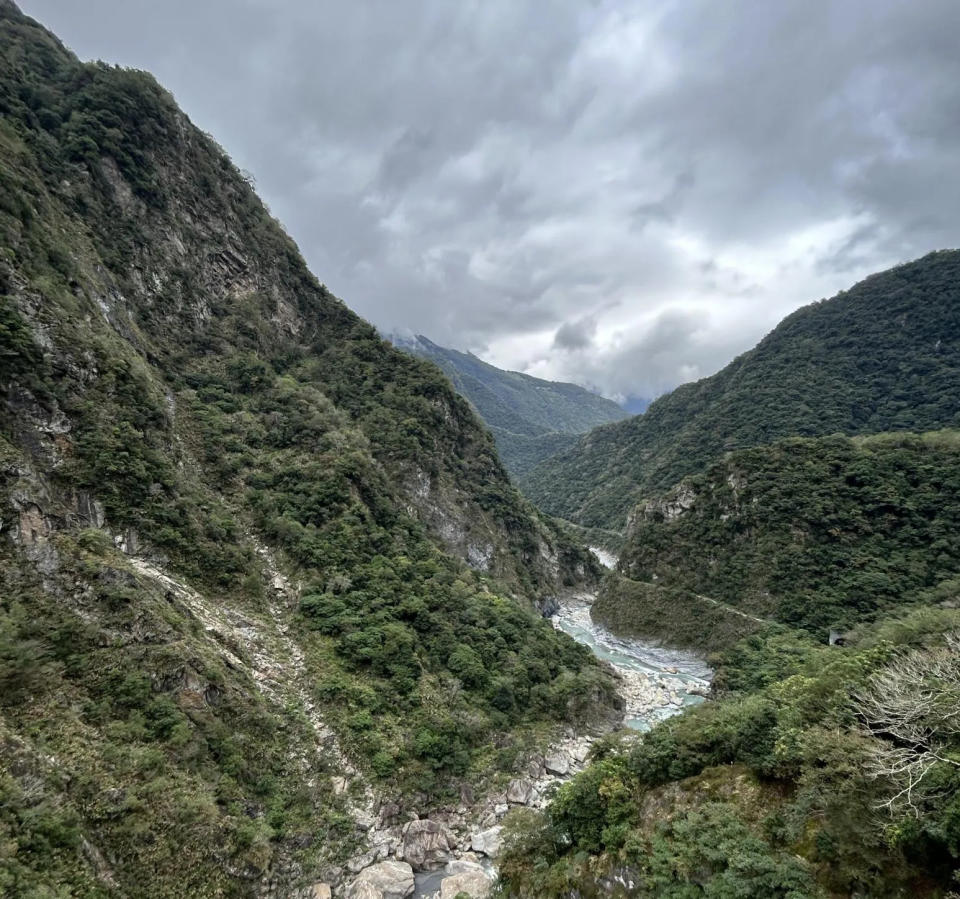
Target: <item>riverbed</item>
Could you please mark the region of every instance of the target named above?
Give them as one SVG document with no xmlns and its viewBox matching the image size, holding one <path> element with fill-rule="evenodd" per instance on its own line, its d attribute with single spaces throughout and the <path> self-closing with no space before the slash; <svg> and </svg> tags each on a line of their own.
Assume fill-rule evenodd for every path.
<svg viewBox="0 0 960 899">
<path fill-rule="evenodd" d="M 701 702 L 710 685 L 712 671 L 700 657 L 688 652 L 666 648 L 647 641 L 619 638 L 590 618 L 590 606 L 594 597 L 587 594 L 566 599 L 552 618 L 553 625 L 590 648 L 598 658 L 610 663 L 621 677 L 621 691 L 627 704 L 625 726 L 638 730 L 646 731 L 654 724 L 678 712 L 685 706 Z"/>
<path fill-rule="evenodd" d="M 590 605 L 595 597 L 591 593 L 566 597 L 551 620 L 554 625 L 591 649 L 597 657 L 611 664 L 620 678 L 619 686 L 626 703 L 625 726 L 640 731 L 646 731 L 656 723 L 677 713 L 685 706 L 702 702 L 710 683 L 712 672 L 702 659 L 691 653 L 665 648 L 646 641 L 619 638 L 590 619 Z M 449 876 L 448 870 L 416 873 L 415 891 L 409 899 L 427 899 L 438 896 L 442 881 Z M 583 763 L 572 763 L 569 775 L 547 777 L 536 784 L 537 792 L 545 794 L 549 783 L 559 783 L 580 769 Z M 475 858 L 492 877 L 496 876 L 496 861 L 483 857 Z M 506 802 L 501 808 L 505 812 L 508 806 Z"/>
</svg>

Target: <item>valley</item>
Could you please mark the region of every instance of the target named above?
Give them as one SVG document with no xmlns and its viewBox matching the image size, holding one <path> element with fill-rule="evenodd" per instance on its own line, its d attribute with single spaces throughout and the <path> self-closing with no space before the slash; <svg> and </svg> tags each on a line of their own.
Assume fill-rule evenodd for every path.
<svg viewBox="0 0 960 899">
<path fill-rule="evenodd" d="M 477 806 L 431 812 L 426 820 L 440 823 L 443 845 L 429 860 L 430 870 L 406 869 L 404 855 L 411 856 L 415 865 L 421 864 L 419 850 L 408 851 L 407 832 L 398 836 L 388 831 L 370 831 L 369 842 L 374 845 L 387 843 L 387 858 L 399 861 L 390 870 L 397 888 L 414 883 L 413 899 L 449 899 L 460 886 L 468 886 L 469 895 L 482 894 L 497 875 L 497 864 L 504 818 L 514 809 L 544 809 L 557 788 L 584 770 L 590 752 L 602 733 L 584 734 L 573 733 L 528 760 L 525 770 L 510 780 L 504 792 L 487 797 Z M 594 594 L 577 594 L 562 598 L 557 611 L 550 617 L 554 626 L 590 648 L 597 658 L 612 666 L 617 676 L 619 694 L 624 702 L 623 727 L 642 733 L 683 710 L 704 701 L 710 687 L 711 669 L 700 659 L 691 653 L 664 648 L 638 640 L 619 638 L 589 620 Z M 377 856 L 362 855 L 358 864 Z M 359 871 L 358 880 L 371 876 Z"/>
<path fill-rule="evenodd" d="M 147 72 L 81 60 L 10 0 L 0 1 L 0 896 L 28 899 L 427 899 L 601 899 L 948 899 L 960 890 L 960 250 L 936 250 L 799 309 L 715 375 L 673 389 L 636 417 L 578 385 L 540 380 L 419 339 L 409 353 L 393 345 L 320 282 L 244 173 Z M 588 315 L 539 338 L 559 353 L 587 353 L 599 324 Z"/>
</svg>

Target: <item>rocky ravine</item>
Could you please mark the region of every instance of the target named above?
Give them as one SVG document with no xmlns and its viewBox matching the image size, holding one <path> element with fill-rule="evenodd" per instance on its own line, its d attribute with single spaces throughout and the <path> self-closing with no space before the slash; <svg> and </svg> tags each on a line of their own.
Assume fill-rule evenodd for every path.
<svg viewBox="0 0 960 899">
<path fill-rule="evenodd" d="M 396 804 L 382 803 L 367 834 L 369 850 L 347 865 L 355 879 L 346 879 L 346 899 L 452 899 L 461 892 L 477 899 L 487 896 L 496 879 L 495 861 L 501 850 L 502 818 L 515 807 L 543 808 L 554 788 L 583 769 L 596 736 L 569 731 L 544 754 L 530 756 L 504 790 L 476 803 L 467 794 L 459 807 L 432 811 L 421 817 L 413 811 L 402 817 Z M 615 669 L 626 706 L 624 724 L 638 731 L 681 710 L 685 705 L 700 701 L 709 685 L 710 670 L 696 657 L 631 640 L 618 639 L 590 620 L 589 611 L 593 595 L 582 594 L 569 597 L 557 608 L 553 623 L 589 646 Z M 315 899 L 341 894 L 326 884 L 316 884 Z"/>
<path fill-rule="evenodd" d="M 543 808 L 553 788 L 583 769 L 595 737 L 569 732 L 545 753 L 532 755 L 504 790 L 475 803 L 465 802 L 454 808 L 432 810 L 422 818 L 415 812 L 400 814 L 397 805 L 383 800 L 367 833 L 368 851 L 347 863 L 353 879 L 345 878 L 346 884 L 314 884 L 311 899 L 342 895 L 350 899 L 405 899 L 410 896 L 450 899 L 460 893 L 479 899 L 488 895 L 496 879 L 494 861 L 501 851 L 502 820 L 512 807 Z"/>
</svg>

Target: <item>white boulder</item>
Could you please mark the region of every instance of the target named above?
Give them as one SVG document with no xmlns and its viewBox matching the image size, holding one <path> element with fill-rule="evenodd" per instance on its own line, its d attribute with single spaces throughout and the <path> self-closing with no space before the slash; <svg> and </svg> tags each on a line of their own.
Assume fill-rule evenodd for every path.
<svg viewBox="0 0 960 899">
<path fill-rule="evenodd" d="M 501 837 L 503 826 L 497 825 L 486 830 L 474 833 L 471 838 L 471 847 L 474 851 L 485 855 L 489 857 L 496 857 L 500 853 L 502 845 L 502 839 Z"/>
<path fill-rule="evenodd" d="M 395 860 L 385 860 L 364 869 L 353 882 L 347 894 L 348 899 L 404 899 L 414 892 L 415 884 L 413 869 L 408 863 Z"/>
</svg>

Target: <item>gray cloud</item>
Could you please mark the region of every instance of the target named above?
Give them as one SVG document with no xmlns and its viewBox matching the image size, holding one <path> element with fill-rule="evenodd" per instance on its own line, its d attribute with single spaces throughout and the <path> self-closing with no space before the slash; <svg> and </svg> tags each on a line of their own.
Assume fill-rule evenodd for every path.
<svg viewBox="0 0 960 899">
<path fill-rule="evenodd" d="M 594 337 L 597 331 L 597 320 L 594 315 L 563 323 L 557 330 L 554 336 L 552 348 L 563 350 L 582 350 L 592 346 Z"/>
<path fill-rule="evenodd" d="M 83 57 L 97 57 L 154 71 L 200 126 L 214 134 L 242 167 L 254 172 L 262 194 L 299 243 L 318 276 L 359 312 L 383 328 L 406 328 L 532 374 L 580 381 L 611 395 L 647 395 L 714 371 L 799 305 L 832 293 L 877 269 L 960 241 L 960 55 L 956 51 L 960 6 L 953 0 L 728 0 L 556 0 L 547 11 L 532 0 L 368 2 L 321 0 L 84 0 L 21 0 L 24 9 L 51 27 Z"/>
</svg>

